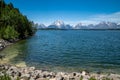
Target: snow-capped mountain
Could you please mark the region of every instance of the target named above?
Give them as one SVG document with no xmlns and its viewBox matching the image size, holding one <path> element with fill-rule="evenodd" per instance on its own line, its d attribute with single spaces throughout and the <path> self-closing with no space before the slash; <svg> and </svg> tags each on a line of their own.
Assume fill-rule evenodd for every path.
<svg viewBox="0 0 120 80">
<path fill-rule="evenodd" d="M 65 29 L 73 29 L 73 26 L 72 26 L 68 24 L 66 26 L 65 24 Z"/>
<path fill-rule="evenodd" d="M 65 25 L 63 21 L 59 20 L 55 21 L 52 25 L 54 25 L 60 27 Z"/>
<path fill-rule="evenodd" d="M 77 24 L 75 27 L 75 29 L 120 29 L 120 28 L 119 24 L 118 26 L 117 23 L 111 22 L 101 22 L 95 25 L 91 24 L 90 24 L 86 26 L 84 25 L 82 25 L 82 23 Z"/>
<path fill-rule="evenodd" d="M 119 24 L 112 22 L 101 22 L 95 25 L 94 24 L 84 25 L 81 23 L 76 24 L 78 25 L 72 26 L 70 24 L 66 24 L 62 21 L 60 20 L 58 20 L 54 22 L 50 25 L 48 26 L 43 25 L 45 24 L 40 24 L 38 27 L 38 29 L 120 29 L 120 24 Z"/>
<path fill-rule="evenodd" d="M 74 28 L 76 29 L 80 29 L 82 27 L 82 23 L 78 23 L 77 26 L 76 24 Z"/>
<path fill-rule="evenodd" d="M 62 21 L 58 20 L 54 22 L 50 25 L 47 27 L 49 28 L 62 29 L 72 29 L 72 26 L 68 25 L 67 25 Z"/>
<path fill-rule="evenodd" d="M 108 22 L 101 22 L 93 27 L 95 28 L 93 29 L 105 29 L 109 27 L 107 23 Z"/>
<path fill-rule="evenodd" d="M 107 24 L 109 27 L 110 28 L 117 28 L 118 26 L 116 23 L 112 22 L 107 22 Z"/>
<path fill-rule="evenodd" d="M 95 26 L 94 28 L 97 29 L 117 29 L 118 25 L 116 23 L 110 22 L 102 22 L 96 25 Z"/>
<path fill-rule="evenodd" d="M 78 23 L 77 26 L 76 24 L 74 29 L 86 29 L 88 27 L 82 24 L 83 23 Z"/>
<path fill-rule="evenodd" d="M 59 29 L 63 26 L 64 26 L 64 22 L 59 20 L 56 21 L 52 23 L 52 24 L 48 26 L 48 28 L 52 28 Z"/>
<path fill-rule="evenodd" d="M 90 23 L 87 27 L 91 29 L 92 29 L 96 26 L 92 24 L 91 24 Z"/>
<path fill-rule="evenodd" d="M 48 27 L 43 24 L 41 24 L 37 26 L 37 29 L 43 29 Z"/>
</svg>

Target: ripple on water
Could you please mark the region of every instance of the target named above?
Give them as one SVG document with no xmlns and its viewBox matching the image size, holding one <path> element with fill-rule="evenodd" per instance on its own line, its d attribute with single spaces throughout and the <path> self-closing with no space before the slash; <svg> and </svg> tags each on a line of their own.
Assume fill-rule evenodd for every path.
<svg viewBox="0 0 120 80">
<path fill-rule="evenodd" d="M 54 71 L 75 71 L 86 70 L 96 72 L 94 71 L 109 72 L 116 72 L 120 73 L 120 35 L 119 37 L 120 31 L 114 30 L 99 31 L 87 30 L 88 31 L 80 30 L 66 30 L 68 31 L 60 30 L 48 30 L 50 31 L 44 30 L 38 30 L 35 35 L 30 38 L 26 40 L 21 41 L 6 48 L 1 52 L 0 53 L 4 53 L 6 54 L 6 58 L 1 62 L 13 63 L 14 64 L 21 65 L 34 66 L 40 69 L 46 69 Z"/>
</svg>

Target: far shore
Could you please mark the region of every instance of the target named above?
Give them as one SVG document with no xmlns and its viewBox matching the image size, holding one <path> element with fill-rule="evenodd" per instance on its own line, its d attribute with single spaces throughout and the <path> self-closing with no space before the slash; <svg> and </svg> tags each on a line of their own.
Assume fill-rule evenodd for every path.
<svg viewBox="0 0 120 80">
<path fill-rule="evenodd" d="M 120 30 L 120 29 L 65 29 L 53 28 L 41 28 L 36 30 L 97 30 L 95 31 L 104 30 Z"/>
</svg>

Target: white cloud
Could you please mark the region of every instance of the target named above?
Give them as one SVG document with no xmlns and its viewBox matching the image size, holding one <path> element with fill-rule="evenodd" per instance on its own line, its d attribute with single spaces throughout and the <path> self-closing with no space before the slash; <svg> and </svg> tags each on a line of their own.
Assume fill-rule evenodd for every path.
<svg viewBox="0 0 120 80">
<path fill-rule="evenodd" d="M 106 14 L 99 14 L 93 15 L 95 14 L 87 16 L 88 17 L 84 19 L 84 15 L 82 18 L 82 15 L 78 15 L 78 18 L 74 18 L 74 16 L 72 20 L 71 18 L 73 17 L 71 15 L 70 19 L 68 18 L 61 18 L 64 22 L 65 24 L 69 24 L 74 26 L 79 23 L 82 23 L 84 25 L 93 24 L 97 24 L 103 21 L 109 22 L 107 21 L 112 22 L 114 22 L 120 24 L 120 12 L 114 12 L 116 13 Z M 38 21 L 41 19 L 39 18 L 36 18 L 36 22 L 38 23 L 42 23 L 48 26 L 49 25 L 55 21 L 56 20 L 60 18 L 55 18 L 54 20 L 54 17 L 50 17 L 49 19 L 49 17 L 45 17 L 45 18 L 42 19 L 44 20 L 41 20 L 43 22 Z"/>
<path fill-rule="evenodd" d="M 115 12 L 117 13 L 107 14 L 101 14 L 89 16 L 87 20 L 80 20 L 79 23 L 82 23 L 84 25 L 93 24 L 97 24 L 103 21 L 110 22 L 114 22 L 120 24 L 120 12 Z"/>
<path fill-rule="evenodd" d="M 90 20 L 93 21 L 99 22 L 104 21 L 114 22 L 119 23 L 120 21 L 120 12 L 115 12 L 117 13 L 109 14 L 97 15 L 91 17 Z"/>
</svg>

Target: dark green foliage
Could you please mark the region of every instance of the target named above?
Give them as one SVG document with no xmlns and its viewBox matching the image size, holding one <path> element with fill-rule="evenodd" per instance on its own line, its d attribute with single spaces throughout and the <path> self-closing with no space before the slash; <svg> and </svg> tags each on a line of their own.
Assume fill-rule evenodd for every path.
<svg viewBox="0 0 120 80">
<path fill-rule="evenodd" d="M 0 80 L 12 80 L 10 76 L 5 74 L 6 75 L 0 76 Z M 17 77 L 17 79 L 15 80 L 19 80 L 21 79 Z"/>
<path fill-rule="evenodd" d="M 7 75 L 3 75 L 5 76 L 0 76 L 0 80 L 13 80 Z"/>
<path fill-rule="evenodd" d="M 17 39 L 19 35 L 19 33 L 15 30 L 13 26 L 7 26 L 4 31 L 3 34 L 3 38 L 6 39 Z"/>
<path fill-rule="evenodd" d="M 83 76 L 82 77 L 81 75 L 80 80 L 83 80 Z"/>
<path fill-rule="evenodd" d="M 5 0 L 0 0 L 0 38 L 7 39 L 14 39 L 18 38 L 20 39 L 25 38 L 34 34 L 35 30 L 33 27 L 34 23 L 28 20 L 26 16 L 22 15 L 19 10 L 20 9 L 14 8 L 14 7 L 12 3 L 7 4 L 3 1 Z"/>
</svg>

